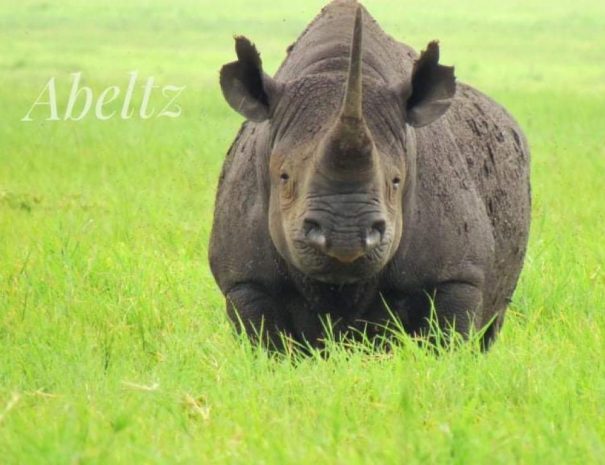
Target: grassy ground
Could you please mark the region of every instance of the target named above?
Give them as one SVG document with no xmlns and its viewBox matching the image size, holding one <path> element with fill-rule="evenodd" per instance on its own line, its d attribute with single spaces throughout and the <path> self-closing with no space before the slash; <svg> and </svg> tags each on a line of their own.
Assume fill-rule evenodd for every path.
<svg viewBox="0 0 605 465">
<path fill-rule="evenodd" d="M 442 41 L 442 62 L 456 64 L 458 78 L 482 89 L 507 106 L 525 128 L 533 150 L 534 218 L 527 262 L 502 334 L 488 356 L 478 356 L 467 350 L 437 358 L 409 346 L 386 356 L 334 350 L 329 360 L 308 359 L 296 364 L 255 353 L 233 337 L 206 261 L 214 189 L 223 156 L 241 121 L 221 99 L 216 76 L 221 63 L 232 60 L 232 33 L 245 33 L 255 40 L 271 73 L 277 68 L 287 46 L 320 8 L 322 1 L 250 2 L 242 0 L 150 2 L 0 0 L 0 464 L 156 464 L 171 463 L 312 464 L 335 463 L 583 464 L 605 463 L 605 251 L 603 241 L 605 206 L 605 4 L 601 0 L 484 2 L 477 0 L 418 2 L 367 1 L 367 6 L 387 31 L 419 49 L 435 37 Z M 100 121 L 89 115 L 81 121 L 44 122 L 44 110 L 34 110 L 32 122 L 20 122 L 50 77 L 55 77 L 60 110 L 64 112 L 71 73 L 79 70 L 96 95 L 112 84 L 125 90 L 131 70 L 138 70 L 140 81 L 152 75 L 160 85 L 184 85 L 181 117 Z"/>
</svg>

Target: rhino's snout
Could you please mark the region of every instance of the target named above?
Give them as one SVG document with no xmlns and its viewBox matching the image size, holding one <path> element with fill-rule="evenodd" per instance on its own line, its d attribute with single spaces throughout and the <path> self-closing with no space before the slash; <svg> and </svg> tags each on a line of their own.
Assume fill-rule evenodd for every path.
<svg viewBox="0 0 605 465">
<path fill-rule="evenodd" d="M 376 214 L 355 225 L 339 228 L 331 227 L 325 222 L 316 217 L 306 217 L 303 223 L 304 241 L 310 246 L 324 254 L 346 264 L 351 263 L 371 252 L 383 242 L 386 226 L 386 219 L 380 214 Z"/>
</svg>

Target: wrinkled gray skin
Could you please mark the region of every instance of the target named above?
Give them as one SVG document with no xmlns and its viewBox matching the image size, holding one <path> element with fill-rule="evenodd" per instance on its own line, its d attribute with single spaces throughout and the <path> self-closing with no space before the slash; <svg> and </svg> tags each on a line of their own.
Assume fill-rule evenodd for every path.
<svg viewBox="0 0 605 465">
<path fill-rule="evenodd" d="M 273 79 L 264 73 L 254 46 L 244 38 L 237 38 L 238 60 L 223 67 L 220 85 L 229 104 L 247 118 L 228 153 L 219 182 L 210 248 L 210 267 L 226 299 L 228 313 L 238 329 L 279 349 L 281 332 L 298 341 L 321 346 L 327 316 L 339 336 L 354 328 L 375 335 L 390 318 L 387 305 L 409 334 L 425 333 L 433 300 L 440 327 L 468 336 L 470 330 L 485 328 L 484 347 L 488 347 L 500 328 L 524 261 L 530 218 L 529 149 L 517 122 L 499 105 L 466 84 L 454 83 L 453 68 L 438 65 L 438 45 L 432 42 L 420 59 L 415 51 L 386 35 L 362 6 L 356 36 L 353 28 L 359 4 L 349 0 L 337 0 L 326 6 L 288 51 L 288 56 Z M 360 41 L 360 89 L 355 77 L 355 40 Z"/>
</svg>

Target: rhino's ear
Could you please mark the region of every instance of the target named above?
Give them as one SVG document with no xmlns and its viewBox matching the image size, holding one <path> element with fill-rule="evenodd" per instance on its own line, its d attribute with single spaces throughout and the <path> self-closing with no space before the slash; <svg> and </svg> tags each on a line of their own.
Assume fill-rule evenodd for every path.
<svg viewBox="0 0 605 465">
<path fill-rule="evenodd" d="M 428 44 L 427 50 L 423 51 L 414 65 L 412 76 L 411 89 L 406 105 L 407 123 L 414 127 L 422 127 L 436 120 L 446 112 L 452 101 L 456 88 L 454 68 L 440 65 L 439 60 L 439 47 L 438 42 L 434 41 Z"/>
<path fill-rule="evenodd" d="M 248 39 L 242 36 L 235 36 L 235 47 L 238 60 L 223 66 L 220 72 L 220 83 L 224 97 L 233 109 L 248 119 L 254 121 L 263 121 L 271 117 L 280 91 L 280 85 L 269 76 L 263 73 L 260 56 L 255 47 Z"/>
</svg>

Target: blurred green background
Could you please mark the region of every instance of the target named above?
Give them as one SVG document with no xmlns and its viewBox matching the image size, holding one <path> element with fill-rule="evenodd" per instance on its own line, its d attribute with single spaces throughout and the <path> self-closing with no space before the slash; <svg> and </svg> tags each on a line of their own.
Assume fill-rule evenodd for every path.
<svg viewBox="0 0 605 465">
<path fill-rule="evenodd" d="M 500 340 L 486 357 L 465 350 L 436 358 L 410 346 L 386 355 L 334 349 L 328 360 L 276 361 L 236 340 L 224 315 L 222 298 L 209 272 L 206 256 L 216 182 L 224 155 L 242 120 L 223 102 L 218 83 L 219 66 L 234 59 L 232 34 L 245 34 L 257 44 L 268 72 L 275 72 L 288 47 L 325 3 L 318 1 L 128 1 L 0 1 L 0 464 L 94 463 L 463 463 L 605 463 L 605 250 L 602 239 L 605 221 L 605 3 L 600 0 L 411 2 L 377 0 L 364 3 L 386 32 L 420 50 L 431 39 L 441 40 L 442 63 L 455 65 L 458 79 L 475 86 L 501 103 L 521 122 L 532 149 L 533 225 L 526 265 Z M 96 99 L 103 90 L 116 84 L 124 93 L 131 71 L 138 71 L 138 86 L 151 75 L 159 85 L 186 86 L 179 99 L 181 117 L 99 121 L 91 112 L 82 121 L 46 121 L 44 109 L 34 109 L 31 123 L 21 121 L 50 78 L 55 78 L 60 114 L 64 113 L 73 72 L 82 72 L 82 84 L 91 87 Z M 163 100 L 156 89 L 150 102 L 158 108 Z M 139 86 L 132 104 L 138 110 L 142 93 Z M 108 109 L 121 109 L 122 95 Z"/>
</svg>

